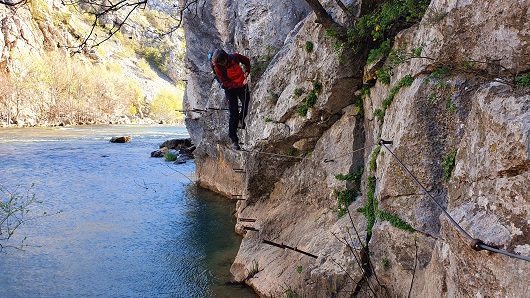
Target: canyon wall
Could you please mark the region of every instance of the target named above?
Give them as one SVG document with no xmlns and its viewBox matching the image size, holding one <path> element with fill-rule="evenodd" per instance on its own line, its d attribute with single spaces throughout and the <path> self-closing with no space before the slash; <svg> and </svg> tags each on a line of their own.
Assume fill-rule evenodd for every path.
<svg viewBox="0 0 530 298">
<path fill-rule="evenodd" d="M 200 8 L 200 18 L 188 17 L 186 25 L 188 83 L 185 101 L 187 126 L 197 147 L 197 175 L 199 184 L 237 200 L 237 215 L 239 219 L 236 229 L 245 236 L 231 270 L 236 281 L 244 281 L 265 297 L 281 297 L 291 292 L 312 297 L 382 296 L 403 297 L 530 297 L 530 262 L 490 252 L 472 250 L 469 239 L 441 210 L 446 211 L 470 237 L 515 254 L 530 256 L 530 94 L 528 87 L 516 85 L 515 78 L 527 75 L 530 70 L 530 1 L 500 0 L 475 1 L 433 0 L 420 22 L 396 34 L 393 49 L 404 58 L 391 65 L 389 59 L 364 65 L 367 57 L 357 53 L 342 56 L 305 1 L 210 1 Z M 263 72 L 252 76 L 250 112 L 245 130 L 238 130 L 243 150 L 235 151 L 228 146 L 228 116 L 223 91 L 213 79 L 207 59 L 207 53 L 217 47 L 245 54 L 252 59 L 254 68 L 266 65 Z M 323 5 L 337 23 L 347 24 L 353 19 L 331 0 Z M 342 193 L 356 194 L 345 215 L 339 216 L 338 196 Z M 318 98 L 304 116 L 299 108 L 311 92 Z M 391 67 L 389 84 L 378 78 L 381 65 Z M 362 173 L 359 190 L 353 181 L 336 175 Z M 429 197 L 397 161 L 393 153 L 428 191 Z M 380 139 L 392 142 L 381 147 Z M 305 45 L 314 45 L 310 52 Z"/>
</svg>

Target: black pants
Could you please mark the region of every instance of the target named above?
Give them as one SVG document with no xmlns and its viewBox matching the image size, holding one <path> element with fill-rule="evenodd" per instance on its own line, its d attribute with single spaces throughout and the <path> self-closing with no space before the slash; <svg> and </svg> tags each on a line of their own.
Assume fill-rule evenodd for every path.
<svg viewBox="0 0 530 298">
<path fill-rule="evenodd" d="M 249 89 L 246 85 L 245 87 L 235 89 L 225 90 L 225 96 L 229 103 L 229 136 L 232 142 L 238 142 L 237 131 L 238 122 L 241 120 L 243 126 L 244 124 L 244 119 L 248 113 L 248 109 L 250 98 L 250 93 Z M 242 105 L 241 112 L 239 109 L 239 100 Z"/>
</svg>

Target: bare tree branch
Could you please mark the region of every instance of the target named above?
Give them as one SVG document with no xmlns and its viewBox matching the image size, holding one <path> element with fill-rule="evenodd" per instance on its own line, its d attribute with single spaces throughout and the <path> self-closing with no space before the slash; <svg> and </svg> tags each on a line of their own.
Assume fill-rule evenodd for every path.
<svg viewBox="0 0 530 298">
<path fill-rule="evenodd" d="M 0 0 L 0 4 L 11 7 L 16 7 L 21 6 L 27 3 L 28 0 L 22 0 L 14 2 L 13 2 L 9 0 Z"/>
<path fill-rule="evenodd" d="M 133 12 L 139 9 L 143 9 L 147 6 L 148 0 L 120 0 L 116 2 L 109 0 L 62 0 L 61 4 L 72 6 L 79 12 L 91 15 L 95 18 L 91 25 L 90 31 L 82 39 L 78 45 L 72 46 L 61 46 L 68 49 L 73 49 L 73 53 L 89 52 L 93 48 L 98 46 L 107 41 L 129 23 L 130 18 Z M 198 15 L 200 3 L 206 1 L 202 0 L 180 0 L 178 4 L 174 4 L 174 11 L 169 13 L 169 18 L 177 22 L 168 29 L 163 32 L 152 31 L 148 29 L 149 32 L 158 34 L 158 39 L 171 34 L 181 28 L 184 14 L 187 10 Z M 97 29 L 101 28 L 100 21 L 104 18 L 114 14 L 121 14 L 120 21 L 113 21 L 110 29 L 103 29 L 105 32 L 105 36 L 99 39 L 97 35 Z M 21 0 L 22 3 L 29 0 Z"/>
</svg>

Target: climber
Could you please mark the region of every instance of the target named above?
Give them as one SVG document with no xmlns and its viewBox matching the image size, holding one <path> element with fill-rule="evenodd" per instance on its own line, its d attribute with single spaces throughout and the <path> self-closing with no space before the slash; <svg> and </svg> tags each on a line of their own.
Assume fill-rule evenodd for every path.
<svg viewBox="0 0 530 298">
<path fill-rule="evenodd" d="M 236 150 L 240 150 L 239 141 L 237 134 L 238 123 L 241 121 L 241 128 L 245 129 L 245 118 L 248 112 L 248 107 L 250 99 L 250 92 L 248 86 L 248 77 L 251 67 L 249 58 L 235 52 L 231 54 L 227 54 L 223 49 L 216 49 L 213 53 L 211 59 L 215 74 L 225 90 L 225 95 L 229 105 L 229 136 L 232 142 L 232 148 Z M 242 104 L 242 108 L 239 112 L 239 100 Z M 245 70 L 241 69 L 240 62 L 244 65 Z"/>
</svg>

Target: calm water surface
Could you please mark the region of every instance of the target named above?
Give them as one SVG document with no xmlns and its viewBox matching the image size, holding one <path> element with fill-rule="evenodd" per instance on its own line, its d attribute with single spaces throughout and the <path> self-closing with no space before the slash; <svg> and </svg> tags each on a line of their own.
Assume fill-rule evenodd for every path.
<svg viewBox="0 0 530 298">
<path fill-rule="evenodd" d="M 226 284 L 230 279 L 229 269 L 241 240 L 234 232 L 233 203 L 212 193 L 199 189 L 192 183 L 195 167 L 192 161 L 179 166 L 150 156 L 150 152 L 157 149 L 164 140 L 188 136 L 185 128 L 169 126 L 82 126 L 59 128 L 0 128 L 0 188 L 5 192 L 34 195 L 43 203 L 33 205 L 30 214 L 60 213 L 30 221 L 21 227 L 9 244 L 17 245 L 26 237 L 24 250 L 4 249 L 0 254 L 0 297 L 257 297 L 246 288 Z M 117 144 L 109 142 L 111 136 L 131 135 L 131 143 Z M 4 201 L 6 196 L 0 192 Z"/>
</svg>

